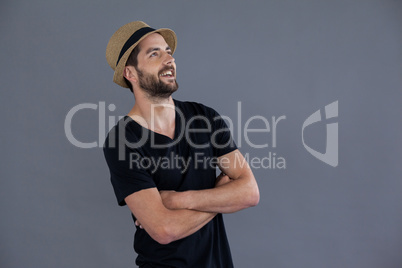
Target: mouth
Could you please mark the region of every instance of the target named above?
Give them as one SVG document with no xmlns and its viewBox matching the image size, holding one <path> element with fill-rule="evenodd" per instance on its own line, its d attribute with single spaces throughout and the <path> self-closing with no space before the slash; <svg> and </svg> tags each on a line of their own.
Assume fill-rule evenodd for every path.
<svg viewBox="0 0 402 268">
<path fill-rule="evenodd" d="M 170 70 L 165 70 L 160 73 L 159 76 L 160 77 L 170 78 L 174 78 L 174 69 L 168 69 Z"/>
</svg>

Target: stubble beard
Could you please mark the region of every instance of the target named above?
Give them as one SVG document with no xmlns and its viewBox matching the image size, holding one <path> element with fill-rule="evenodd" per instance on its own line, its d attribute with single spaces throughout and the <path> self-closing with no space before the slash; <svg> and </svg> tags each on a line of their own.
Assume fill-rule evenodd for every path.
<svg viewBox="0 0 402 268">
<path fill-rule="evenodd" d="M 150 99 L 165 99 L 171 96 L 178 88 L 178 84 L 176 80 L 175 79 L 174 84 L 167 84 L 162 81 L 158 78 L 151 74 L 145 73 L 140 70 L 136 68 L 137 73 L 138 75 L 139 85 L 142 89 L 147 95 Z"/>
</svg>

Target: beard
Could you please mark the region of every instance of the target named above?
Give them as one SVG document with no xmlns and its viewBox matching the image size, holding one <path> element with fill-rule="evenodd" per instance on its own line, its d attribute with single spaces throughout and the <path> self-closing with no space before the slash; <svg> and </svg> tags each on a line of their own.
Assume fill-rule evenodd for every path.
<svg viewBox="0 0 402 268">
<path fill-rule="evenodd" d="M 155 99 L 165 99 L 171 96 L 178 88 L 178 84 L 176 80 L 175 79 L 174 84 L 167 84 L 162 81 L 157 77 L 151 74 L 145 73 L 140 70 L 136 68 L 137 73 L 138 75 L 139 85 L 148 96 L 149 97 Z M 164 72 L 166 69 L 160 71 L 160 73 Z"/>
</svg>

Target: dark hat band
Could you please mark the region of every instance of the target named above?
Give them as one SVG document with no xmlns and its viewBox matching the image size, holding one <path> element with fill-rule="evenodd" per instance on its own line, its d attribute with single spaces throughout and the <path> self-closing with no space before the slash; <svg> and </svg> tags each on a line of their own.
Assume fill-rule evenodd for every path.
<svg viewBox="0 0 402 268">
<path fill-rule="evenodd" d="M 127 40 L 122 48 L 117 61 L 116 63 L 116 67 L 117 66 L 121 58 L 128 49 L 134 44 L 143 36 L 148 33 L 152 31 L 154 31 L 156 30 L 150 27 L 145 27 L 143 28 L 142 28 L 133 33 L 133 35 Z"/>
</svg>

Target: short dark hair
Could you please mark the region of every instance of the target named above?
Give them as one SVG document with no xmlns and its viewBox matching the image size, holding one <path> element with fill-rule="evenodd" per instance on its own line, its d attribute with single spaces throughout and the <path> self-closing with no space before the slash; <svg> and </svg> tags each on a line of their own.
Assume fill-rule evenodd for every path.
<svg viewBox="0 0 402 268">
<path fill-rule="evenodd" d="M 128 58 L 125 66 L 132 66 L 136 69 L 137 69 L 138 61 L 137 57 L 140 51 L 139 46 L 138 44 L 133 50 Z M 131 82 L 129 81 L 124 77 L 125 82 L 126 82 L 129 87 L 130 91 L 133 92 L 133 90 Z"/>
</svg>

